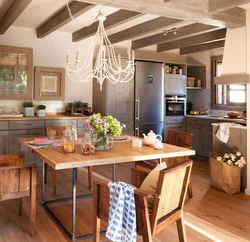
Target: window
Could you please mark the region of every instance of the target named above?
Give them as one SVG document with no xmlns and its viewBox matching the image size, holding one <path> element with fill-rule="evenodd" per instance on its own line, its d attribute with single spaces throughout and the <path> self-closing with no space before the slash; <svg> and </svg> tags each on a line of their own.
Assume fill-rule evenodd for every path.
<svg viewBox="0 0 250 242">
<path fill-rule="evenodd" d="M 220 76 L 221 74 L 222 60 L 222 56 L 215 56 L 211 58 L 211 69 L 212 67 L 211 74 L 211 101 L 212 105 L 211 105 L 213 109 L 227 109 L 229 110 L 233 108 L 236 110 L 237 109 L 241 110 L 246 104 L 246 85 L 218 85 L 220 84 L 215 85 L 214 82 L 214 77 L 216 76 Z"/>
</svg>

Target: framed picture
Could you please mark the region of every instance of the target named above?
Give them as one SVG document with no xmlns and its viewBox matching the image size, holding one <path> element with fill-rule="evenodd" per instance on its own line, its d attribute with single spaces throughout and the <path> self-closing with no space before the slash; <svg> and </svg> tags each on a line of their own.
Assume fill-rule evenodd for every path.
<svg viewBox="0 0 250 242">
<path fill-rule="evenodd" d="M 33 81 L 32 83 L 33 71 L 33 50 L 29 48 L 16 47 L 8 46 L 0 46 L 0 99 L 9 100 L 19 100 L 32 99 L 32 87 Z"/>
<path fill-rule="evenodd" d="M 65 69 L 63 68 L 38 67 L 35 67 L 35 85 L 34 100 L 64 100 L 65 96 Z"/>
</svg>

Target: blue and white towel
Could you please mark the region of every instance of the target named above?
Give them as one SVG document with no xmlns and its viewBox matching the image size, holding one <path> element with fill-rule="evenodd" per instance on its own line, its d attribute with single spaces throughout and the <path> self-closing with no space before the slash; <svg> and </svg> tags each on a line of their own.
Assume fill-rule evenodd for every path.
<svg viewBox="0 0 250 242">
<path fill-rule="evenodd" d="M 110 191 L 109 210 L 109 219 L 108 226 L 106 234 L 106 237 L 112 241 L 119 242 L 136 242 L 136 213 L 135 206 L 134 191 L 135 187 L 129 184 L 122 182 L 109 182 L 108 186 Z"/>
</svg>

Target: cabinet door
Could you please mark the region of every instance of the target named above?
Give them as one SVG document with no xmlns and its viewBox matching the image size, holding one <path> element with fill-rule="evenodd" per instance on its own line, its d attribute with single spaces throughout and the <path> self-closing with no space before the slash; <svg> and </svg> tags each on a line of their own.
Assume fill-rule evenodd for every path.
<svg viewBox="0 0 250 242">
<path fill-rule="evenodd" d="M 0 155 L 4 155 L 8 153 L 8 131 L 0 131 Z"/>
<path fill-rule="evenodd" d="M 188 124 L 187 127 L 187 132 L 193 134 L 192 141 L 192 149 L 195 150 L 197 156 L 198 155 L 203 156 L 204 151 L 203 153 L 204 148 L 203 143 L 203 127 L 200 125 L 194 125 Z"/>
<path fill-rule="evenodd" d="M 212 127 L 208 126 L 204 126 L 203 132 L 204 136 L 204 145 L 203 156 L 208 157 L 209 157 L 209 152 L 212 152 L 212 146 L 213 136 Z"/>
<path fill-rule="evenodd" d="M 186 95 L 186 76 L 184 75 L 166 74 L 165 77 L 165 94 L 171 95 L 175 95 L 177 94 L 182 95 Z"/>
<path fill-rule="evenodd" d="M 164 131 L 164 142 L 168 141 L 167 140 L 168 131 L 171 130 L 179 131 L 181 132 L 185 132 L 185 124 L 165 124 Z"/>
<path fill-rule="evenodd" d="M 9 131 L 9 154 L 13 154 L 20 153 L 20 145 L 18 141 L 18 138 L 27 137 L 34 137 L 45 136 L 45 129 L 38 129 L 32 130 L 32 129 L 30 130 L 23 130 Z"/>
</svg>

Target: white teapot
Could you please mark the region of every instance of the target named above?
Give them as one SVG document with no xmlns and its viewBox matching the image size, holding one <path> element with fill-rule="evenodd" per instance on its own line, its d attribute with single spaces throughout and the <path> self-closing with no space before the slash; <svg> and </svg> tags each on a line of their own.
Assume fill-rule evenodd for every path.
<svg viewBox="0 0 250 242">
<path fill-rule="evenodd" d="M 163 144 L 160 140 L 156 140 L 155 145 L 154 143 L 154 148 L 159 150 L 162 149 L 163 149 Z"/>
<path fill-rule="evenodd" d="M 154 145 L 157 140 L 157 137 L 160 137 L 160 141 L 162 141 L 162 136 L 158 134 L 156 135 L 151 129 L 150 131 L 147 135 L 147 137 L 144 133 L 143 135 L 144 137 L 144 141 L 146 145 Z"/>
</svg>

